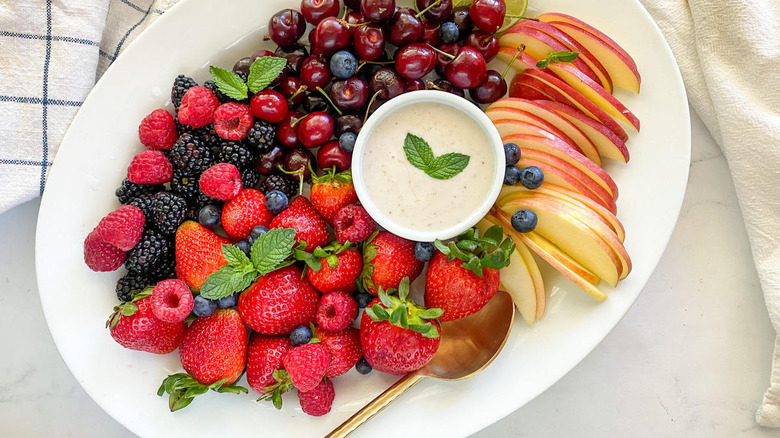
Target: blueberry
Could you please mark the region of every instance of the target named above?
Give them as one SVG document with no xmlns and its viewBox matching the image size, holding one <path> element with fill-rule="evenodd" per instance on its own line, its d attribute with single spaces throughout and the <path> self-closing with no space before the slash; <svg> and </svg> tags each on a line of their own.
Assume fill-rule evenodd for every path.
<svg viewBox="0 0 780 438">
<path fill-rule="evenodd" d="M 371 366 L 364 357 L 359 360 L 355 366 L 356 369 L 360 374 L 365 375 L 371 372 L 373 368 Z"/>
<path fill-rule="evenodd" d="M 352 153 L 353 151 L 356 140 L 356 134 L 351 132 L 345 132 L 340 136 L 338 141 L 340 146 L 345 152 Z"/>
<path fill-rule="evenodd" d="M 337 78 L 342 79 L 346 79 L 351 77 L 356 73 L 357 65 L 357 59 L 353 54 L 345 50 L 342 50 L 335 53 L 331 58 L 329 66 L 332 74 Z"/>
<path fill-rule="evenodd" d="M 414 249 L 414 254 L 417 259 L 422 262 L 428 262 L 432 257 L 434 253 L 434 247 L 432 243 L 426 242 L 416 242 Z"/>
<path fill-rule="evenodd" d="M 446 22 L 441 24 L 439 31 L 439 35 L 442 43 L 452 43 L 458 40 L 460 33 L 457 26 L 454 22 Z"/>
<path fill-rule="evenodd" d="M 311 340 L 312 336 L 312 332 L 308 326 L 298 326 L 291 332 L 290 336 L 290 341 L 292 346 L 297 346 L 301 345 L 306 344 Z"/>
<path fill-rule="evenodd" d="M 268 232 L 268 228 L 260 225 L 253 227 L 249 234 L 249 236 L 247 240 L 249 241 L 250 245 L 254 243 L 254 241 L 262 235 Z"/>
<path fill-rule="evenodd" d="M 511 224 L 514 229 L 522 233 L 530 232 L 534 230 L 537 224 L 537 215 L 533 211 L 526 209 L 520 209 L 512 215 L 511 220 Z"/>
<path fill-rule="evenodd" d="M 504 147 L 505 156 L 507 165 L 515 165 L 519 160 L 521 155 L 521 151 L 518 145 L 514 143 L 506 143 Z"/>
<path fill-rule="evenodd" d="M 534 189 L 539 187 L 542 183 L 544 179 L 544 175 L 542 170 L 535 166 L 528 166 L 521 171 L 520 181 L 522 185 L 529 189 Z"/>
<path fill-rule="evenodd" d="M 250 256 L 251 250 L 251 245 L 247 240 L 244 240 L 234 243 L 234 246 L 238 248 L 244 252 L 247 256 Z"/>
<path fill-rule="evenodd" d="M 355 298 L 359 307 L 360 308 L 364 308 L 368 306 L 373 299 L 374 297 L 370 294 L 366 292 L 359 292 L 355 294 Z"/>
<path fill-rule="evenodd" d="M 236 306 L 238 297 L 238 294 L 233 294 L 219 299 L 218 298 L 217 303 L 218 307 L 223 308 L 228 308 Z"/>
<path fill-rule="evenodd" d="M 517 184 L 520 180 L 522 171 L 513 165 L 507 165 L 505 171 L 504 180 L 504 184 L 509 186 L 513 186 Z"/>
<path fill-rule="evenodd" d="M 218 226 L 221 222 L 221 209 L 214 205 L 207 205 L 199 210 L 198 215 L 198 222 L 207 229 L 212 230 Z"/>
<path fill-rule="evenodd" d="M 289 203 L 288 198 L 284 193 L 279 190 L 270 190 L 266 195 L 265 205 L 268 210 L 273 214 L 277 214 L 286 209 Z"/>
<path fill-rule="evenodd" d="M 206 298 L 200 295 L 196 295 L 194 298 L 194 304 L 193 311 L 197 317 L 205 317 L 210 315 L 216 310 L 217 306 L 217 302 Z"/>
</svg>

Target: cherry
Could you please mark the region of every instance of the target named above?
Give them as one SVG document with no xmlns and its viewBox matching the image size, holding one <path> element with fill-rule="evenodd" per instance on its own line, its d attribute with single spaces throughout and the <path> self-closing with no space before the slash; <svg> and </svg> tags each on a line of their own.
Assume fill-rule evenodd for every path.
<svg viewBox="0 0 780 438">
<path fill-rule="evenodd" d="M 404 79 L 393 68 L 382 68 L 375 73 L 371 78 L 369 88 L 372 95 L 382 91 L 377 97 L 383 100 L 388 100 L 401 94 L 406 91 L 406 85 Z"/>
<path fill-rule="evenodd" d="M 395 57 L 395 68 L 400 75 L 407 79 L 419 79 L 432 71 L 436 65 L 437 61 L 437 54 L 432 47 L 424 43 L 412 43 L 398 50 Z"/>
<path fill-rule="evenodd" d="M 468 7 L 458 7 L 453 10 L 453 21 L 458 29 L 460 34 L 460 38 L 463 38 L 468 35 L 472 29 L 473 25 L 472 19 L 471 19 Z"/>
<path fill-rule="evenodd" d="M 334 122 L 332 117 L 327 113 L 320 111 L 311 113 L 298 123 L 298 133 L 299 141 L 306 147 L 311 148 L 315 148 L 323 144 L 332 137 L 334 130 Z"/>
<path fill-rule="evenodd" d="M 340 147 L 338 140 L 333 140 L 324 144 L 319 150 L 317 154 L 317 161 L 320 168 L 328 168 L 335 166 L 338 171 L 343 171 L 347 169 L 351 166 L 351 156 L 352 154 L 345 151 Z"/>
<path fill-rule="evenodd" d="M 445 68 L 445 73 L 448 81 L 458 88 L 469 89 L 477 86 L 484 81 L 487 70 L 486 61 L 478 51 L 471 47 L 466 46 L 461 48 L 458 54 Z"/>
<path fill-rule="evenodd" d="M 285 76 L 282 80 L 276 90 L 292 105 L 297 105 L 304 101 L 305 95 L 301 89 L 302 86 L 299 78 L 292 76 Z"/>
<path fill-rule="evenodd" d="M 363 24 L 369 22 L 363 16 L 360 12 L 354 11 L 350 11 L 352 12 L 347 13 L 344 19 L 348 25 L 348 29 L 350 33 L 353 37 L 357 28 L 362 27 Z"/>
<path fill-rule="evenodd" d="M 499 72 L 492 70 L 488 70 L 484 81 L 476 87 L 469 90 L 469 95 L 473 101 L 481 104 L 492 103 L 504 96 L 507 91 L 507 84 Z"/>
<path fill-rule="evenodd" d="M 488 62 L 497 56 L 500 48 L 499 41 L 493 34 L 489 34 L 481 31 L 474 31 L 465 39 L 465 45 L 472 47 L 481 53 L 483 57 Z"/>
<path fill-rule="evenodd" d="M 388 40 L 392 44 L 399 47 L 407 45 L 422 40 L 424 32 L 422 21 L 416 17 L 416 13 L 412 10 L 407 8 L 397 8 L 390 23 Z"/>
<path fill-rule="evenodd" d="M 354 77 L 345 80 L 334 82 L 330 91 L 330 98 L 337 107 L 342 110 L 356 110 L 365 105 L 368 99 L 368 86 L 364 80 Z"/>
<path fill-rule="evenodd" d="M 452 0 L 442 0 L 438 5 L 431 7 L 432 4 L 436 2 L 436 0 L 416 0 L 417 9 L 422 11 L 430 7 L 423 15 L 426 20 L 434 24 L 449 20 L 452 16 L 453 10 L 453 4 Z"/>
<path fill-rule="evenodd" d="M 450 63 L 453 58 L 445 55 L 441 53 L 437 53 L 437 61 L 436 70 L 440 75 L 444 76 L 445 72 L 446 65 Z M 460 50 L 461 46 L 456 43 L 447 43 L 443 44 L 440 44 L 437 49 L 448 54 L 455 56 Z"/>
<path fill-rule="evenodd" d="M 284 158 L 283 168 L 286 173 L 302 174 L 304 180 L 308 180 L 311 176 L 310 168 L 316 168 L 316 163 L 314 155 L 309 150 L 298 147 L 289 152 Z M 294 179 L 299 180 L 299 178 L 293 176 Z"/>
<path fill-rule="evenodd" d="M 351 132 L 357 134 L 362 127 L 362 119 L 360 116 L 353 114 L 343 114 L 336 119 L 335 124 L 335 135 L 340 136 L 346 132 Z"/>
<path fill-rule="evenodd" d="M 373 23 L 384 23 L 391 19 L 395 12 L 395 0 L 361 0 L 360 11 L 364 17 Z"/>
<path fill-rule="evenodd" d="M 301 11 L 306 21 L 316 26 L 325 18 L 338 16 L 340 11 L 339 0 L 302 0 L 301 5 Z"/>
<path fill-rule="evenodd" d="M 494 33 L 500 29 L 503 25 L 506 12 L 506 5 L 504 0 L 475 0 L 471 5 L 469 9 L 469 14 L 474 25 L 481 30 L 488 33 Z"/>
<path fill-rule="evenodd" d="M 287 64 L 285 68 L 285 74 L 288 76 L 299 76 L 303 63 L 309 55 L 308 51 L 304 46 L 297 44 L 284 48 L 278 47 L 275 52 L 276 56 L 287 58 Z"/>
<path fill-rule="evenodd" d="M 465 92 L 461 89 L 453 86 L 451 83 L 444 79 L 438 79 L 434 81 L 427 84 L 428 88 L 451 93 L 457 95 L 461 97 L 465 97 Z"/>
<path fill-rule="evenodd" d="M 425 22 L 423 29 L 423 36 L 422 41 L 430 45 L 435 47 L 439 44 L 440 40 L 439 32 L 440 26 L 439 24 L 433 24 L 429 22 Z"/>
<path fill-rule="evenodd" d="M 344 0 L 344 2 L 345 6 L 354 11 L 359 11 L 361 2 L 360 0 Z"/>
<path fill-rule="evenodd" d="M 235 72 L 242 72 L 248 76 L 249 74 L 250 67 L 252 63 L 252 57 L 245 57 L 238 60 L 234 65 L 232 70 Z"/>
<path fill-rule="evenodd" d="M 340 50 L 347 48 L 352 42 L 352 35 L 346 22 L 334 17 L 327 17 L 321 21 L 313 31 L 315 34 L 314 44 L 322 54 L 329 56 Z"/>
<path fill-rule="evenodd" d="M 386 43 L 383 29 L 379 26 L 374 24 L 367 25 L 358 27 L 355 31 L 353 39 L 353 43 L 356 53 L 360 59 L 371 61 L 380 57 L 384 53 Z"/>
<path fill-rule="evenodd" d="M 304 85 L 310 90 L 314 90 L 318 87 L 325 87 L 331 82 L 332 78 L 328 63 L 322 57 L 315 55 L 310 55 L 304 62 L 301 68 L 301 72 L 300 77 L 302 85 Z"/>
<path fill-rule="evenodd" d="M 296 122 L 305 115 L 297 111 L 289 111 L 287 117 L 278 125 L 276 138 L 279 143 L 288 148 L 294 148 L 300 146 L 298 134 L 298 126 Z"/>
<path fill-rule="evenodd" d="M 406 83 L 405 91 L 408 92 L 421 90 L 425 90 L 426 86 L 425 82 L 420 79 L 417 79 L 413 80 L 407 80 Z"/>
<path fill-rule="evenodd" d="M 290 8 L 278 12 L 272 16 L 268 24 L 269 34 L 274 43 L 283 47 L 289 46 L 297 42 L 303 35 L 306 29 L 306 22 L 302 13 L 294 9 Z"/>
<path fill-rule="evenodd" d="M 332 109 L 330 102 L 322 95 L 317 92 L 313 92 L 308 94 L 305 98 L 303 106 L 304 110 L 308 113 L 317 112 L 326 112 L 330 113 Z"/>
<path fill-rule="evenodd" d="M 255 169 L 263 175 L 268 175 L 272 173 L 274 169 L 276 169 L 278 165 L 282 164 L 284 160 L 284 150 L 275 144 L 271 149 L 260 154 L 255 164 Z"/>
<path fill-rule="evenodd" d="M 287 100 L 282 94 L 277 91 L 266 89 L 254 95 L 250 101 L 250 108 L 254 117 L 271 123 L 280 123 L 287 115 L 289 110 Z"/>
</svg>

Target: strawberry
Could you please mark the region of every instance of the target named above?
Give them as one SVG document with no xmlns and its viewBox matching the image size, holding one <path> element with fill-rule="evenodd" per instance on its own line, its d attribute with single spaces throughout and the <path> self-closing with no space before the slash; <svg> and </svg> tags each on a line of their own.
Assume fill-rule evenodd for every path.
<svg viewBox="0 0 780 438">
<path fill-rule="evenodd" d="M 323 379 L 316 387 L 309 391 L 298 391 L 300 405 L 304 413 L 313 416 L 321 416 L 330 412 L 335 395 L 333 384 L 329 379 Z"/>
<path fill-rule="evenodd" d="M 194 291 L 199 291 L 208 276 L 227 263 L 222 250 L 222 244 L 232 244 L 229 240 L 218 235 L 194 221 L 186 221 L 177 229 L 175 241 L 176 273 L 178 278 L 182 280 Z"/>
<path fill-rule="evenodd" d="M 221 218 L 222 224 L 228 236 L 232 241 L 239 241 L 247 239 L 251 230 L 257 225 L 268 227 L 273 216 L 268 210 L 265 205 L 265 195 L 256 189 L 248 188 L 240 191 L 238 195 L 223 206 Z"/>
<path fill-rule="evenodd" d="M 105 325 L 110 328 L 111 336 L 121 345 L 125 348 L 159 354 L 169 354 L 178 347 L 187 326 L 185 322 L 171 323 L 161 321 L 154 316 L 152 309 L 151 288 L 147 289 L 137 294 L 131 302 L 125 303 L 114 308 L 114 312 Z"/>
<path fill-rule="evenodd" d="M 292 347 L 288 337 L 271 337 L 262 335 L 258 333 L 252 333 L 249 341 L 247 357 L 247 366 L 246 371 L 248 383 L 252 389 L 262 394 L 267 393 L 266 388 L 273 385 L 276 381 L 273 377 L 273 372 L 282 368 L 282 356 Z"/>
<path fill-rule="evenodd" d="M 293 385 L 301 391 L 308 391 L 314 389 L 322 380 L 331 361 L 331 355 L 328 349 L 320 343 L 310 343 L 291 348 L 282 357 L 282 363 L 290 378 Z"/>
<path fill-rule="evenodd" d="M 292 228 L 296 230 L 296 240 L 305 242 L 305 251 L 311 251 L 320 246 L 325 246 L 328 241 L 328 234 L 327 225 L 325 221 L 315 209 L 311 202 L 303 196 L 298 196 L 290 202 L 289 207 L 271 220 L 269 228 Z"/>
<path fill-rule="evenodd" d="M 414 281 L 422 271 L 424 264 L 415 257 L 414 252 L 415 243 L 386 231 L 379 231 L 365 243 L 363 250 L 363 270 L 361 274 L 361 280 L 365 290 L 376 296 L 380 287 L 386 290 L 393 288 L 398 288 L 401 281 L 404 277 L 409 277 L 410 281 Z"/>
<path fill-rule="evenodd" d="M 358 199 L 352 180 L 351 172 L 348 170 L 338 173 L 335 166 L 325 170 L 325 174 L 321 176 L 312 175 L 312 182 L 310 196 L 310 200 L 314 207 L 328 222 L 332 224 L 337 211 L 342 207 L 346 205 L 357 203 Z"/>
<path fill-rule="evenodd" d="M 315 249 L 311 257 L 306 259 L 308 267 L 306 274 L 309 280 L 316 289 L 323 293 L 328 293 L 338 291 L 350 293 L 357 289 L 356 281 L 362 272 L 363 264 L 362 256 L 358 250 L 346 245 L 334 242 L 324 248 Z"/>
<path fill-rule="evenodd" d="M 316 321 L 316 311 L 320 295 L 303 275 L 301 268 L 291 265 L 274 271 L 261 277 L 245 291 L 240 296 L 238 302 L 238 310 L 244 322 L 255 331 L 267 335 L 287 335 L 295 328 L 301 325 L 308 325 Z"/>
<path fill-rule="evenodd" d="M 416 370 L 426 365 L 438 349 L 441 329 L 435 318 L 441 315 L 441 309 L 430 308 L 426 309 L 407 299 L 409 291 L 409 280 L 406 276 L 399 286 L 398 295 L 390 295 L 381 288 L 379 290 L 380 298 L 373 300 L 362 316 L 360 330 L 361 347 L 365 358 L 374 369 L 391 374 L 402 375 Z"/>
<path fill-rule="evenodd" d="M 247 351 L 247 330 L 237 311 L 231 308 L 218 309 L 210 316 L 196 319 L 186 330 L 179 347 L 179 352 L 182 365 L 185 371 L 203 385 L 210 385 L 216 382 L 224 380 L 226 384 L 234 383 L 245 369 Z"/>
<path fill-rule="evenodd" d="M 470 315 L 480 310 L 498 291 L 500 279 L 499 269 L 509 264 L 509 257 L 516 247 L 508 237 L 502 242 L 503 233 L 499 227 L 493 227 L 485 232 L 484 237 L 480 237 L 476 229 L 468 230 L 457 238 L 458 242 L 445 245 L 440 241 L 436 241 L 435 245 L 438 249 L 429 263 L 426 279 L 424 299 L 426 306 L 437 307 L 445 310 L 440 321 L 450 321 Z"/>
<path fill-rule="evenodd" d="M 339 376 L 349 371 L 360 359 L 363 355 L 361 347 L 360 334 L 359 330 L 353 328 L 349 328 L 336 332 L 327 331 L 317 327 L 315 330 L 315 337 L 331 352 L 331 361 L 325 373 L 326 377 L 331 378 Z"/>
</svg>

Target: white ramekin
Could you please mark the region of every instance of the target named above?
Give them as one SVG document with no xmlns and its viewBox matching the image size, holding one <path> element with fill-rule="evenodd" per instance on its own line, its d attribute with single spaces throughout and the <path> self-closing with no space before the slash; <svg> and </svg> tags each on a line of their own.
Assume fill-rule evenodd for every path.
<svg viewBox="0 0 780 438">
<path fill-rule="evenodd" d="M 360 202 L 372 218 L 383 228 L 395 234 L 410 240 L 424 242 L 432 242 L 437 239 L 443 240 L 452 238 L 472 227 L 487 214 L 497 198 L 502 187 L 506 163 L 502 139 L 491 121 L 480 108 L 465 99 L 451 93 L 435 90 L 421 90 L 403 94 L 385 103 L 369 118 L 357 137 L 352 156 L 351 168 L 354 185 Z M 494 174 L 485 176 L 493 181 L 481 205 L 456 225 L 442 230 L 426 231 L 404 226 L 399 224 L 380 211 L 370 197 L 366 189 L 363 171 L 363 160 L 368 140 L 378 124 L 390 114 L 407 106 L 426 102 L 440 103 L 456 108 L 474 120 L 484 132 L 489 142 L 494 159 L 495 167 Z"/>
</svg>

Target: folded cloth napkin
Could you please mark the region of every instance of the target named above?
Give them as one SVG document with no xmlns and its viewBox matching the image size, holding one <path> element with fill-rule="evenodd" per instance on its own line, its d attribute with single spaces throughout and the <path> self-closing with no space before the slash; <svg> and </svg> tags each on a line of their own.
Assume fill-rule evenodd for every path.
<svg viewBox="0 0 780 438">
<path fill-rule="evenodd" d="M 47 174 L 63 135 L 82 102 L 98 78 L 135 36 L 177 0 L 18 0 L 10 2 L 0 2 L 0 213 L 42 194 Z"/>
<path fill-rule="evenodd" d="M 775 330 L 780 334 L 780 86 L 780 2 L 773 0 L 641 0 L 660 27 L 671 47 L 679 64 L 691 103 L 723 150 L 733 177 L 769 315 Z M 780 336 L 775 341 L 770 385 L 756 414 L 757 423 L 769 427 L 780 427 Z"/>
</svg>

